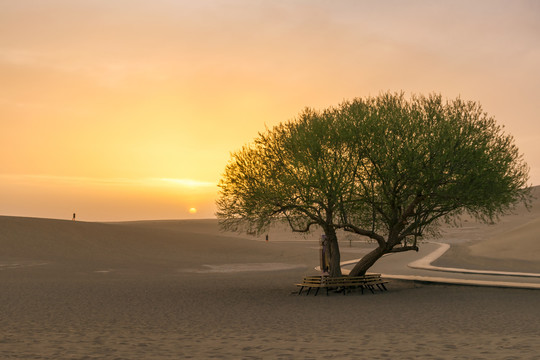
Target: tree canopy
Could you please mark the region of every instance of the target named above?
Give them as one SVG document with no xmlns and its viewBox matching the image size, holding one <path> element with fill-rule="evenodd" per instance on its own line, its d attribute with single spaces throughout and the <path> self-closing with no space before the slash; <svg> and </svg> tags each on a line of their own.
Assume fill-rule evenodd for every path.
<svg viewBox="0 0 540 360">
<path fill-rule="evenodd" d="M 384 93 L 376 97 L 358 98 L 321 111 L 305 109 L 297 118 L 259 134 L 255 141 L 233 154 L 221 180 L 217 215 L 223 227 L 234 230 L 262 232 L 273 222 L 286 220 L 294 231 L 309 231 L 313 225 L 322 228 L 331 246 L 330 275 L 341 275 L 337 228 L 373 238 L 379 245 L 355 265 L 350 275 L 363 275 L 383 254 L 418 249 L 416 238 L 429 231 L 435 232 L 439 224 L 465 212 L 483 221 L 494 221 L 519 202 L 528 200 L 528 168 L 512 139 L 477 103 L 459 100 L 444 101 L 440 95 L 414 96 L 407 100 L 403 94 Z"/>
<path fill-rule="evenodd" d="M 293 231 L 306 232 L 316 225 L 323 229 L 329 243 L 329 255 L 331 264 L 339 264 L 340 256 L 336 233 L 341 205 L 353 197 L 355 183 L 354 172 L 357 168 L 352 152 L 355 145 L 350 136 L 349 130 L 343 126 L 337 109 L 328 109 L 320 112 L 306 108 L 295 120 L 277 126 L 270 130 L 260 134 L 251 145 L 244 146 L 241 150 L 233 154 L 220 183 L 220 196 L 218 200 L 218 217 L 222 226 L 228 229 L 261 233 L 274 221 L 287 221 Z M 338 277 L 341 273 L 341 267 L 337 266 L 330 266 L 330 274 Z"/>
</svg>

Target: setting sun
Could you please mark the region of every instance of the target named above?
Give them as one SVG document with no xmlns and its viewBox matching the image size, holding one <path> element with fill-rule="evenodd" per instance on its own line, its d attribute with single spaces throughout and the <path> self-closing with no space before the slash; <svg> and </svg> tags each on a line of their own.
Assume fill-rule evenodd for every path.
<svg viewBox="0 0 540 360">
<path fill-rule="evenodd" d="M 192 214 L 193 214 L 197 213 L 197 209 L 193 207 L 189 209 L 189 213 Z"/>
</svg>

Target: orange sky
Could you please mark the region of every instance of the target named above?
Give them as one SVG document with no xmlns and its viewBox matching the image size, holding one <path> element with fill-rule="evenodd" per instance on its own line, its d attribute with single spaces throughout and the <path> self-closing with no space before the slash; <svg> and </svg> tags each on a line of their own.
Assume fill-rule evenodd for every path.
<svg viewBox="0 0 540 360">
<path fill-rule="evenodd" d="M 295 116 L 304 106 L 322 108 L 356 96 L 376 95 L 382 91 L 404 91 L 408 94 L 438 92 L 447 97 L 479 101 L 514 137 L 531 168 L 531 184 L 540 185 L 540 123 L 538 119 L 540 86 L 540 3 L 533 1 L 265 1 L 82 0 L 0 1 L 0 215 L 70 218 L 74 211 L 80 220 L 114 220 L 213 217 L 216 185 L 231 153 L 255 137 L 260 130 Z"/>
</svg>

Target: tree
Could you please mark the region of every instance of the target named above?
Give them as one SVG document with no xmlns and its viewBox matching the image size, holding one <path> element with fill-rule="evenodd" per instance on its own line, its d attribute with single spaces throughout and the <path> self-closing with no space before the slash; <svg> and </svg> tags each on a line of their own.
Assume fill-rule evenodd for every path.
<svg viewBox="0 0 540 360">
<path fill-rule="evenodd" d="M 323 230 L 329 244 L 330 276 L 341 276 L 339 247 L 336 234 L 338 214 L 342 212 L 340 206 L 354 194 L 354 172 L 357 166 L 348 146 L 356 146 L 349 138 L 348 129 L 342 126 L 337 109 L 327 109 L 321 112 L 306 109 L 294 120 L 277 126 L 270 130 L 260 134 L 251 145 L 245 146 L 233 155 L 219 184 L 220 192 L 217 215 L 222 227 L 231 230 L 260 233 L 266 230 L 271 223 L 286 220 L 294 232 L 307 232 L 314 226 L 318 226 Z"/>
<path fill-rule="evenodd" d="M 530 199 L 530 192 L 527 188 L 528 169 L 511 136 L 505 134 L 492 118 L 483 112 L 479 104 L 458 99 L 444 102 L 440 95 L 412 97 L 408 102 L 402 94 L 383 94 L 375 98 L 357 99 L 341 105 L 347 114 L 345 123 L 358 135 L 352 139 L 356 145 L 355 154 L 361 158 L 355 181 L 354 208 L 347 213 L 342 214 L 341 226 L 346 230 L 369 237 L 377 241 L 378 247 L 366 255 L 355 266 L 349 275 L 362 275 L 384 254 L 418 249 L 417 238 L 430 231 L 436 234 L 437 227 L 443 221 L 449 222 L 466 212 L 482 221 L 491 222 L 511 210 L 516 203 Z"/>
<path fill-rule="evenodd" d="M 417 238 L 428 232 L 435 233 L 439 224 L 467 212 L 482 221 L 494 221 L 520 201 L 527 202 L 530 197 L 527 187 L 528 169 L 511 136 L 505 134 L 492 118 L 483 112 L 479 104 L 458 99 L 444 102 L 440 95 L 414 96 L 408 101 L 403 94 L 387 94 L 372 98 L 356 99 L 319 112 L 307 109 L 296 119 L 260 134 L 254 143 L 234 154 L 221 181 L 217 215 L 222 226 L 229 229 L 261 232 L 273 222 L 286 219 L 294 231 L 309 231 L 313 225 L 321 227 L 330 241 L 331 249 L 330 276 L 341 275 L 337 228 L 375 239 L 378 246 L 355 265 L 350 275 L 362 275 L 384 254 L 418 249 Z"/>
</svg>

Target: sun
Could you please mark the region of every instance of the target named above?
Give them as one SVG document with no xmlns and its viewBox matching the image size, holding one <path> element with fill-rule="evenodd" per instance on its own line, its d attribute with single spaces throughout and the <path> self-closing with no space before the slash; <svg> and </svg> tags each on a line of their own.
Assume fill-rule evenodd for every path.
<svg viewBox="0 0 540 360">
<path fill-rule="evenodd" d="M 197 213 L 197 209 L 194 207 L 193 207 L 189 209 L 189 213 L 192 214 L 193 214 Z"/>
</svg>

